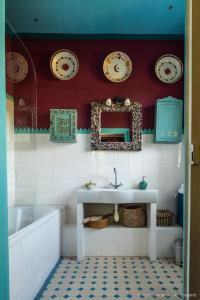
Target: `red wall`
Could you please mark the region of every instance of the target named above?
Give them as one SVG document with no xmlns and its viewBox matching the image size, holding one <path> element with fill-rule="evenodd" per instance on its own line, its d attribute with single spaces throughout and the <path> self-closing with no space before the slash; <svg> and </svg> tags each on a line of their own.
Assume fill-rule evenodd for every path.
<svg viewBox="0 0 200 300">
<path fill-rule="evenodd" d="M 32 39 L 26 38 L 23 41 L 30 52 L 36 68 L 37 78 L 38 108 L 37 107 L 38 119 L 38 128 L 49 128 L 49 108 L 74 108 L 78 110 L 78 128 L 90 128 L 90 105 L 91 101 L 102 101 L 109 97 L 120 96 L 124 98 L 128 97 L 132 100 L 140 101 L 143 106 L 143 128 L 153 128 L 154 124 L 154 105 L 156 100 L 168 96 L 173 96 L 182 99 L 184 95 L 183 78 L 178 82 L 173 84 L 164 84 L 157 79 L 154 72 L 154 66 L 157 59 L 161 56 L 168 53 L 176 55 L 183 60 L 184 54 L 184 43 L 180 40 L 145 40 L 147 41 L 139 40 L 87 40 L 81 41 L 77 40 L 39 39 Z M 132 60 L 133 66 L 133 71 L 131 77 L 126 81 L 122 83 L 113 83 L 108 81 L 104 76 L 102 69 L 102 64 L 106 55 L 115 50 L 119 50 L 127 53 Z M 51 73 L 49 63 L 51 55 L 56 51 L 64 48 L 69 49 L 76 53 L 79 59 L 80 64 L 80 68 L 76 77 L 68 81 L 62 81 L 55 78 Z M 20 96 L 29 102 L 31 87 L 31 83 L 33 86 L 33 75 L 31 71 L 29 75 L 22 83 L 15 84 L 14 89 L 15 104 Z M 14 45 L 13 48 L 18 51 L 18 45 Z M 119 127 L 122 127 L 123 120 Z"/>
<path fill-rule="evenodd" d="M 12 40 L 9 34 L 6 34 L 5 42 L 6 52 L 6 53 L 12 51 Z M 6 82 L 6 90 L 9 95 L 13 95 L 14 91 L 13 90 L 13 84 L 11 82 L 7 81 Z"/>
</svg>

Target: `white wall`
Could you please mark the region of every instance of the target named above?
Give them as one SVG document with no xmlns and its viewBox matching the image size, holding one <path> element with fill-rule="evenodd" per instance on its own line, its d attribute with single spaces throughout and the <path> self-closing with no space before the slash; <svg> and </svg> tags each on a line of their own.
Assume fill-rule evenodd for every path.
<svg viewBox="0 0 200 300">
<path fill-rule="evenodd" d="M 136 188 L 143 175 L 147 175 L 148 188 L 159 189 L 159 200 L 158 207 L 169 209 L 176 211 L 176 204 L 175 195 L 182 181 L 183 175 L 183 168 L 178 168 L 178 145 L 168 144 L 153 144 L 153 135 L 143 135 L 143 150 L 139 152 L 94 151 L 90 150 L 90 134 L 78 134 L 78 142 L 74 144 L 60 144 L 50 142 L 49 134 L 36 134 L 37 150 L 33 149 L 24 149 L 23 144 L 20 149 L 20 140 L 26 139 L 26 135 L 22 134 L 17 134 L 18 146 L 16 150 L 16 198 L 17 204 L 68 204 L 68 221 L 75 224 L 76 220 L 76 208 L 75 190 L 81 187 L 89 180 L 96 182 L 99 187 L 103 187 L 108 186 L 111 181 L 114 182 L 113 168 L 117 167 L 119 181 L 122 181 L 124 187 Z"/>
<path fill-rule="evenodd" d="M 110 226 L 102 230 L 96 229 L 85 228 L 85 256 L 95 256 L 99 255 L 106 256 L 116 256 L 114 255 L 123 256 L 148 256 L 148 241 L 149 235 L 148 228 L 138 228 L 118 227 Z M 156 247 L 157 257 L 174 257 L 174 240 L 182 238 L 183 232 L 181 227 L 157 227 Z M 61 256 L 77 256 L 76 226 L 71 224 L 67 224 L 62 228 L 61 245 Z"/>
<path fill-rule="evenodd" d="M 6 114 L 7 122 L 7 176 L 8 196 L 8 206 L 14 206 L 15 204 L 15 156 L 14 137 L 14 105 L 13 101 L 9 98 L 7 98 L 7 116 Z"/>
</svg>

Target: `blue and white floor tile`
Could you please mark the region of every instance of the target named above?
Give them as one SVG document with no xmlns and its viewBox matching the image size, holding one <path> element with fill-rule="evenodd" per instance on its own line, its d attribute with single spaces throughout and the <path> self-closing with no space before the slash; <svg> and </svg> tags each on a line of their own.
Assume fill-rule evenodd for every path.
<svg viewBox="0 0 200 300">
<path fill-rule="evenodd" d="M 53 299 L 58 300 L 64 299 L 73 300 L 79 299 L 84 300 L 94 299 L 97 300 L 103 299 L 108 300 L 148 299 L 171 299 L 169 300 L 181 299 L 182 285 L 182 269 L 174 264 L 172 260 L 163 258 L 151 263 L 148 258 L 128 257 L 86 257 L 83 262 L 78 262 L 73 258 L 62 258 L 60 263 L 55 271 L 52 275 L 49 281 L 36 298 L 36 299 L 49 300 Z"/>
</svg>

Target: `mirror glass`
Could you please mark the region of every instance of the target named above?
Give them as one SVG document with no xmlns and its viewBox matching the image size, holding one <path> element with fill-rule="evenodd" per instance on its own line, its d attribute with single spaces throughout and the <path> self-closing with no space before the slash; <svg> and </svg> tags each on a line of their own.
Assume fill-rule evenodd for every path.
<svg viewBox="0 0 200 300">
<path fill-rule="evenodd" d="M 131 142 L 131 138 L 132 134 L 131 130 L 132 118 L 131 112 L 102 112 L 101 115 L 101 130 L 100 134 L 101 142 Z"/>
</svg>

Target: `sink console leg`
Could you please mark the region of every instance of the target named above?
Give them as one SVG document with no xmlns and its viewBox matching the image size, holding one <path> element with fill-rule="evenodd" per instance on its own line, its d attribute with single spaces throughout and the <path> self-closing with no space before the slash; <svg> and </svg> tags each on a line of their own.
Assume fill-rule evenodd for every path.
<svg viewBox="0 0 200 300">
<path fill-rule="evenodd" d="M 149 238 L 148 247 L 149 257 L 150 261 L 155 261 L 157 257 L 156 252 L 157 247 L 156 234 L 157 236 L 156 229 L 156 222 L 157 204 L 155 203 L 151 203 L 147 205 L 147 223 L 149 230 Z"/>
<path fill-rule="evenodd" d="M 84 226 L 82 222 L 83 222 L 84 215 L 83 204 L 81 203 L 77 203 L 77 237 L 77 259 L 78 261 L 82 261 L 84 259 L 85 253 L 85 243 L 84 230 Z"/>
</svg>

